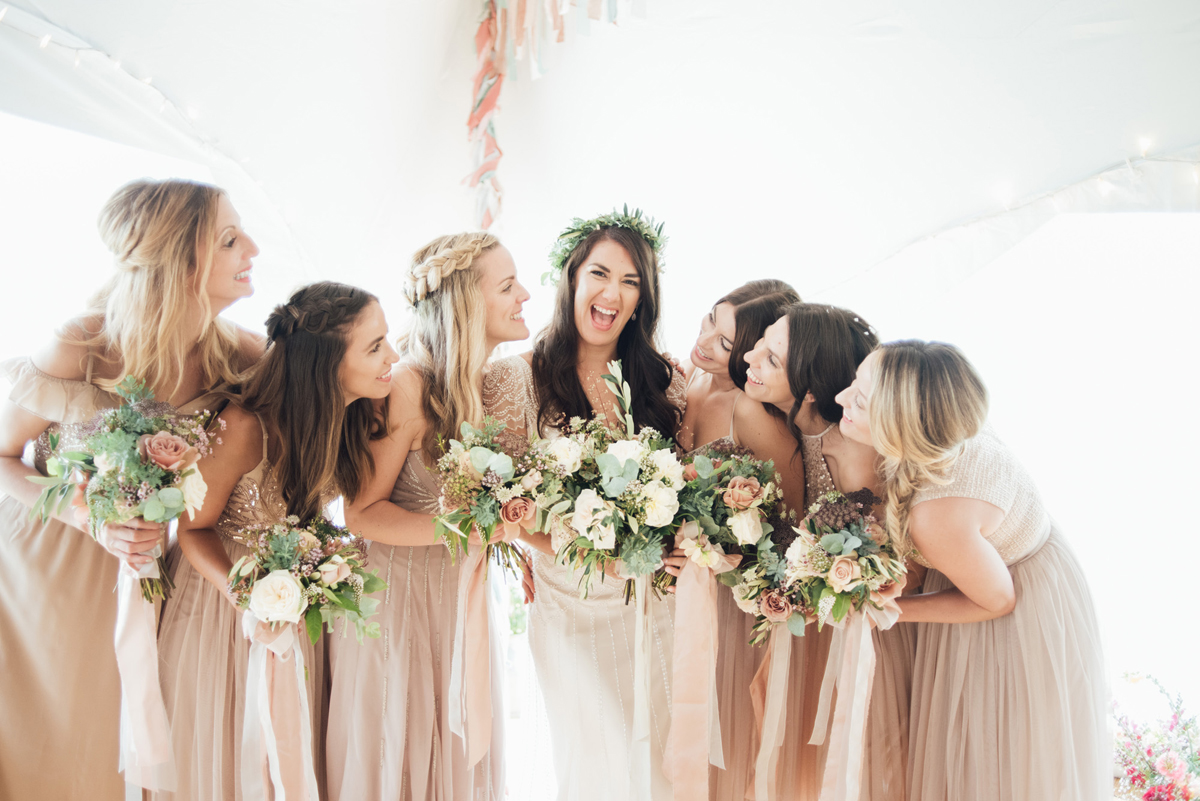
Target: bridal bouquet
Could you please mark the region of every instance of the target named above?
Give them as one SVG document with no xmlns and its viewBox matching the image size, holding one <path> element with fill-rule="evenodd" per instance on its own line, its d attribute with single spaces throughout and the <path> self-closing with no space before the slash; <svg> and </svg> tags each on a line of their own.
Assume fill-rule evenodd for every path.
<svg viewBox="0 0 1200 801">
<path fill-rule="evenodd" d="M 802 637 L 807 619 L 815 618 L 819 628 L 830 621 L 841 623 L 851 611 L 887 610 L 903 588 L 906 567 L 884 530 L 867 510 L 880 500 L 866 489 L 845 495 L 833 490 L 820 497 L 810 508 L 798 527 L 791 528 L 796 536 L 787 545 L 782 560 L 772 551 L 765 560 L 761 551 L 755 568 L 742 575 L 733 592 L 740 608 L 756 616 L 754 642 L 761 642 L 776 624 L 786 624 L 792 633 Z"/>
<path fill-rule="evenodd" d="M 229 592 L 259 620 L 272 625 L 279 623 L 298 623 L 303 617 L 310 642 L 317 643 L 324 622 L 331 633 L 334 629 L 334 621 L 341 618 L 353 625 L 358 640 L 380 637 L 379 624 L 366 622 L 377 610 L 379 600 L 367 596 L 386 588 L 386 583 L 373 572 L 366 572 L 364 544 L 362 539 L 320 517 L 302 525 L 297 517 L 291 516 L 282 524 L 249 526 L 241 530 L 241 536 L 251 552 L 239 558 L 229 573 Z"/>
<path fill-rule="evenodd" d="M 515 538 L 522 526 L 530 527 L 536 514 L 534 491 L 540 482 L 542 473 L 549 465 L 542 454 L 529 448 L 527 443 L 500 443 L 505 425 L 487 416 L 479 429 L 464 421 L 461 426 L 461 440 L 451 440 L 437 466 L 442 479 L 441 514 L 435 518 L 435 533 L 449 548 L 453 562 L 460 553 L 467 554 L 470 534 L 474 529 L 482 541 L 488 556 L 519 578 L 523 559 L 521 552 L 508 541 Z M 496 528 L 501 527 L 501 537 L 496 537 Z"/>
<path fill-rule="evenodd" d="M 93 537 L 104 523 L 122 523 L 139 516 L 150 522 L 166 523 L 180 517 L 185 511 L 192 517 L 202 506 L 207 488 L 196 462 L 211 451 L 212 437 L 206 429 L 212 415 L 206 411 L 194 416 L 181 416 L 168 404 L 155 402 L 141 381 L 129 376 L 115 390 L 123 402 L 119 407 L 102 411 L 86 427 L 79 451 L 59 451 L 59 437 L 51 437 L 50 443 L 53 454 L 47 462 L 48 476 L 28 479 L 45 487 L 30 513 L 45 518 L 55 512 L 65 511 L 80 479 L 86 481 L 85 495 Z M 158 596 L 166 597 L 171 586 L 160 547 L 157 554 L 157 576 L 141 578 L 141 591 L 147 602 Z"/>
<path fill-rule="evenodd" d="M 663 565 L 663 550 L 675 524 L 680 507 L 679 492 L 685 487 L 684 468 L 676 456 L 669 439 L 648 426 L 638 432 L 632 418 L 630 386 L 623 379 L 619 360 L 607 364 L 609 373 L 602 376 L 616 396 L 615 408 L 625 431 L 610 429 L 601 415 L 588 421 L 573 417 L 562 436 L 537 441 L 533 446 L 547 464 L 535 495 L 540 529 L 565 531 L 568 540 L 558 548 L 557 559 L 581 571 L 580 594 L 585 598 L 592 578 L 598 574 L 602 579 L 606 566 L 619 559 L 621 574 L 626 577 L 625 591 L 627 601 L 633 592 L 634 579 L 655 574 Z M 660 572 L 655 578 L 655 590 L 665 586 L 670 577 Z"/>
</svg>

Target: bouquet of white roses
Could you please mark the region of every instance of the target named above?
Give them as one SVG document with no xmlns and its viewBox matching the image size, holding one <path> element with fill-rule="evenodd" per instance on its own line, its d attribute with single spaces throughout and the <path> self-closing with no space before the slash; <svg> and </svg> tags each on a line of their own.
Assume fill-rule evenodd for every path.
<svg viewBox="0 0 1200 801">
<path fill-rule="evenodd" d="M 304 622 L 310 642 L 316 643 L 324 623 L 332 633 L 336 619 L 342 618 L 353 624 L 357 639 L 380 637 L 379 624 L 366 622 L 376 611 L 379 601 L 369 596 L 386 588 L 386 583 L 374 573 L 365 569 L 364 541 L 320 516 L 302 526 L 296 516 L 290 516 L 284 524 L 248 526 L 239 533 L 252 552 L 239 558 L 229 573 L 229 590 L 241 607 L 247 609 L 259 620 L 269 624 Z"/>
<path fill-rule="evenodd" d="M 102 411 L 87 427 L 79 451 L 59 451 L 57 437 L 50 438 L 53 454 L 47 462 L 48 477 L 29 477 L 45 488 L 30 513 L 44 517 L 65 510 L 79 481 L 87 481 L 85 495 L 93 537 L 104 523 L 122 523 L 139 516 L 150 522 L 168 523 L 186 512 L 193 517 L 202 506 L 207 487 L 197 466 L 199 459 L 211 452 L 213 438 L 206 429 L 212 415 L 207 411 L 191 416 L 180 415 L 168 404 L 155 402 L 142 382 L 128 376 L 115 390 L 124 402 L 119 407 Z M 149 602 L 155 596 L 166 597 L 171 586 L 160 546 L 153 554 L 158 559 L 148 572 L 140 572 L 143 597 Z"/>
</svg>

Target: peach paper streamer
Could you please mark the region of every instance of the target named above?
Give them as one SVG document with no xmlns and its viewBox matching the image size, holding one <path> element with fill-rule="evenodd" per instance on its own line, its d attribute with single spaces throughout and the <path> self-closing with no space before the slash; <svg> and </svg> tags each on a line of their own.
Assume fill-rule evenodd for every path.
<svg viewBox="0 0 1200 801">
<path fill-rule="evenodd" d="M 742 561 L 739 555 L 723 555 L 716 565 L 709 569 L 688 558 L 676 582 L 676 617 L 672 669 L 672 718 L 665 749 L 663 770 L 672 783 L 676 797 L 706 799 L 709 791 L 709 764 L 724 769 L 724 764 L 716 690 L 716 665 L 718 653 L 717 583 L 714 575 L 734 569 Z M 698 525 L 690 520 L 681 527 L 675 538 L 676 549 L 687 539 L 696 539 L 699 533 Z"/>
<path fill-rule="evenodd" d="M 120 757 L 119 769 L 124 775 L 128 797 L 141 798 L 141 788 L 153 791 L 174 791 L 176 779 L 171 743 L 170 727 L 161 693 L 158 666 L 156 605 L 144 600 L 139 579 L 160 577 L 156 558 L 138 572 L 123 564 L 120 570 L 117 589 L 118 610 L 114 641 L 121 685 Z"/>
<path fill-rule="evenodd" d="M 482 544 L 466 557 L 459 579 L 455 636 L 451 668 L 449 710 L 450 730 L 462 739 L 470 767 L 474 767 L 486 754 L 490 747 L 492 724 L 490 670 L 489 625 L 485 582 L 487 566 L 487 548 Z"/>
</svg>

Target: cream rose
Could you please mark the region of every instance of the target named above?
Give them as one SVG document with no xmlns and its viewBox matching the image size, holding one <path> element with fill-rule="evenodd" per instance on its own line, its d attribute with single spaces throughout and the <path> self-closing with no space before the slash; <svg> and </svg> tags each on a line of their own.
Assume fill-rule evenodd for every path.
<svg viewBox="0 0 1200 801">
<path fill-rule="evenodd" d="M 320 547 L 320 540 L 310 532 L 302 530 L 300 531 L 299 544 L 300 550 L 306 552 Z"/>
<path fill-rule="evenodd" d="M 282 621 L 296 624 L 303 614 L 307 605 L 300 581 L 287 570 L 274 570 L 255 582 L 250 594 L 249 609 L 258 619 L 269 623 Z"/>
<path fill-rule="evenodd" d="M 861 568 L 855 556 L 844 555 L 834 559 L 829 571 L 829 585 L 836 593 L 844 593 L 857 587 L 861 579 Z"/>
<path fill-rule="evenodd" d="M 331 587 L 348 578 L 351 574 L 351 568 L 341 556 L 335 555 L 319 567 L 320 581 L 327 586 Z"/>
<path fill-rule="evenodd" d="M 646 525 L 655 528 L 666 526 L 672 523 L 679 508 L 678 496 L 675 490 L 656 480 L 644 486 L 642 493 L 645 498 Z"/>
<path fill-rule="evenodd" d="M 531 491 L 541 484 L 543 479 L 541 473 L 535 470 L 530 470 L 521 478 L 520 483 L 523 490 L 527 491 Z"/>
<path fill-rule="evenodd" d="M 584 489 L 575 501 L 575 509 L 570 521 L 571 527 L 590 540 L 597 549 L 612 549 L 615 545 L 615 527 L 601 522 L 615 511 L 615 505 L 599 496 L 594 490 Z"/>
<path fill-rule="evenodd" d="M 579 443 L 570 437 L 555 437 L 546 446 L 546 453 L 560 466 L 568 473 L 574 473 L 581 468 L 583 448 Z"/>
<path fill-rule="evenodd" d="M 732 591 L 735 603 L 740 610 L 748 614 L 759 615 L 759 604 L 758 599 L 749 597 L 753 591 L 753 587 L 747 581 L 743 581 L 733 587 Z"/>
<path fill-rule="evenodd" d="M 147 433 L 138 438 L 138 450 L 143 462 L 152 463 L 165 470 L 180 472 L 194 464 L 199 458 L 198 451 L 179 436 L 165 432 L 159 432 L 152 435 Z"/>
<path fill-rule="evenodd" d="M 762 537 L 763 531 L 760 515 L 757 509 L 748 509 L 732 515 L 727 519 L 727 523 L 735 537 L 740 545 L 753 545 Z"/>
<path fill-rule="evenodd" d="M 684 475 L 684 468 L 670 449 L 665 448 L 651 452 L 650 457 L 650 462 L 666 484 L 676 491 L 681 490 L 685 484 Z"/>
<path fill-rule="evenodd" d="M 207 490 L 207 486 L 199 469 L 195 468 L 183 478 L 178 488 L 183 495 L 185 508 L 190 520 L 194 520 L 196 512 L 202 509 Z"/>
<path fill-rule="evenodd" d="M 793 604 L 781 593 L 773 588 L 762 593 L 759 599 L 759 606 L 762 614 L 769 622 L 778 623 L 786 622 L 793 612 Z"/>
<path fill-rule="evenodd" d="M 463 450 L 458 456 L 458 461 L 461 472 L 465 475 L 472 481 L 475 486 L 481 486 L 483 475 L 473 465 L 469 451 Z"/>
<path fill-rule="evenodd" d="M 645 446 L 638 440 L 619 440 L 610 444 L 606 449 L 606 453 L 617 458 L 623 464 L 627 461 L 631 460 L 639 463 L 646 452 Z"/>
<path fill-rule="evenodd" d="M 114 471 L 117 466 L 104 454 L 97 454 L 93 460 L 95 466 L 101 475 L 106 475 Z"/>
<path fill-rule="evenodd" d="M 760 504 L 764 494 L 763 490 L 757 478 L 736 476 L 730 482 L 728 487 L 723 494 L 723 500 L 727 507 L 734 510 L 744 510 L 749 509 Z"/>
</svg>

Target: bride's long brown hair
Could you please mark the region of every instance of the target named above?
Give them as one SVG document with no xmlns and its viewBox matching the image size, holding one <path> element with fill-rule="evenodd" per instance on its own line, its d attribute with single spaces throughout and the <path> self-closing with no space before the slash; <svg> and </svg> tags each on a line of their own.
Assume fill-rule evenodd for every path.
<svg viewBox="0 0 1200 801">
<path fill-rule="evenodd" d="M 320 513 L 324 494 L 333 488 L 352 501 L 375 469 L 368 441 L 383 435 L 387 414 L 387 399 L 379 412 L 371 399 L 361 398 L 345 405 L 338 372 L 347 347 L 347 335 L 365 308 L 378 299 L 363 289 L 334 282 L 319 282 L 298 289 L 285 304 L 276 307 L 265 322 L 269 341 L 266 352 L 244 385 L 236 389 L 233 399 L 248 411 L 260 415 L 270 434 L 278 437 L 279 450 L 274 467 L 289 512 L 306 521 Z"/>
</svg>

